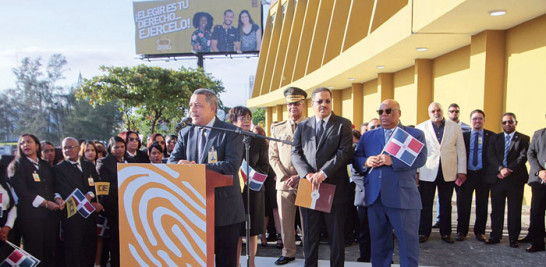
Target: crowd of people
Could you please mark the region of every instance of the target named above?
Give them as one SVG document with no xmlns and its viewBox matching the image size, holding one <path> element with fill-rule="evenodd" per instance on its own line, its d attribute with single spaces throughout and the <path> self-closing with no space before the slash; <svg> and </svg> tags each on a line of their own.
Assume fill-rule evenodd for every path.
<svg viewBox="0 0 546 267">
<path fill-rule="evenodd" d="M 441 239 L 447 243 L 466 240 L 468 234 L 472 201 L 474 194 L 476 218 L 473 230 L 476 239 L 490 245 L 501 243 L 506 202 L 508 205 L 508 241 L 510 247 L 518 247 L 519 243 L 530 242 L 527 252 L 544 251 L 544 221 L 546 202 L 546 128 L 536 132 L 532 138 L 516 131 L 517 122 L 516 115 L 510 112 L 503 114 L 501 123 L 503 132 L 497 134 L 484 128 L 485 114 L 480 108 L 470 112 L 470 126 L 459 121 L 460 109 L 457 104 L 450 104 L 447 119 L 441 104 L 432 102 L 428 109 L 430 119 L 416 126 L 401 124 L 401 105 L 393 99 L 384 100 L 379 106 L 378 117 L 362 125 L 359 132 L 348 120 L 332 112 L 332 92 L 322 87 L 314 90 L 311 96 L 313 115 L 308 118 L 303 116 L 308 93 L 299 88 L 291 87 L 284 90 L 288 119 L 271 125 L 271 137 L 288 141 L 293 145 L 251 137 L 249 155 L 243 150 L 243 136 L 231 131 L 221 131 L 200 126 L 252 131 L 258 135 L 265 135 L 264 128 L 252 125 L 252 112 L 244 106 L 233 107 L 229 113 L 229 124 L 216 117 L 218 98 L 210 89 L 196 89 L 190 99 L 189 112 L 193 126 L 184 128 L 176 135 L 151 134 L 147 139 L 145 149 L 138 132 L 126 131 L 110 138 L 106 146 L 100 141 L 79 140 L 72 137 L 65 137 L 59 149 L 31 134 L 23 134 L 19 137 L 17 153 L 11 163 L 0 172 L 0 193 L 2 208 L 0 239 L 19 245 L 41 261 L 41 266 L 67 266 L 120 265 L 117 169 L 117 163 L 133 163 L 206 164 L 208 169 L 234 177 L 233 185 L 215 189 L 215 242 L 216 266 L 239 266 L 242 242 L 245 235 L 245 213 L 251 214 L 250 237 L 246 242 L 250 252 L 250 265 L 254 267 L 259 235 L 262 246 L 267 246 L 266 232 L 275 237 L 274 232 L 281 233 L 277 245 L 283 251 L 274 264 L 283 265 L 295 260 L 297 251 L 296 240 L 301 236 L 306 266 L 317 266 L 318 246 L 321 238 L 328 239 L 331 266 L 344 266 L 345 246 L 355 241 L 360 245 L 360 262 L 371 262 L 373 266 L 389 266 L 393 261 L 394 239 L 398 242 L 401 266 L 418 266 L 419 244 L 429 240 L 433 223 L 433 202 L 438 189 L 438 225 Z M 307 179 L 315 189 L 323 183 L 335 185 L 331 211 L 327 212 L 296 206 L 295 201 L 300 179 Z M 87 218 L 77 215 L 68 217 L 66 198 L 78 188 L 97 211 Z M 251 190 L 240 181 L 238 173 L 243 160 L 248 157 L 248 166 L 257 172 L 269 175 L 264 186 L 257 190 Z M 422 148 L 413 152 L 411 162 L 383 151 L 394 139 L 422 143 Z M 528 236 L 520 239 L 523 192 L 526 182 L 532 187 L 531 218 Z M 455 190 L 457 201 L 457 217 L 456 236 L 452 238 L 451 200 Z M 95 182 L 109 182 L 109 194 L 97 196 Z M 491 199 L 491 234 L 486 237 L 489 195 Z M 0 257 L 6 257 L 5 244 L 0 247 Z M 273 224 L 275 231 L 267 231 Z M 532 169 L 527 171 L 527 161 Z"/>
</svg>

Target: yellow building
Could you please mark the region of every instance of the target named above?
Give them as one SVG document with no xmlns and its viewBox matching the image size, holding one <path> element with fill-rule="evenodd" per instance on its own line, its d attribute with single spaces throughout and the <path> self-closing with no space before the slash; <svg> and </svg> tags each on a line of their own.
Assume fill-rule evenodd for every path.
<svg viewBox="0 0 546 267">
<path fill-rule="evenodd" d="M 517 130 L 531 136 L 534 131 L 545 126 L 546 98 L 546 0 L 368 0 L 279 0 L 272 3 L 267 18 L 252 97 L 247 103 L 249 107 L 266 107 L 265 128 L 268 132 L 272 122 L 287 119 L 287 114 L 282 90 L 289 86 L 299 87 L 309 92 L 320 86 L 329 87 L 333 92 L 333 108 L 335 113 L 351 120 L 356 127 L 377 116 L 376 111 L 382 99 L 393 98 L 401 103 L 402 119 L 405 125 L 416 124 L 428 119 L 427 109 L 429 102 L 436 101 L 446 108 L 451 103 L 458 103 L 461 108 L 461 120 L 468 123 L 470 110 L 480 108 L 486 112 L 485 127 L 496 132 L 501 132 L 501 114 L 508 111 L 516 114 L 519 122 Z M 312 113 L 308 99 L 308 114 Z"/>
</svg>

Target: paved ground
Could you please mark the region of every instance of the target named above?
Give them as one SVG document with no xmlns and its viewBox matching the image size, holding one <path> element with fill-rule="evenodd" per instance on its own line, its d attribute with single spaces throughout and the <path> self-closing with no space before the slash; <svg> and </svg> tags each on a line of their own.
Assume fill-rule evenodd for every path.
<svg viewBox="0 0 546 267">
<path fill-rule="evenodd" d="M 472 233 L 472 224 L 469 236 L 465 241 L 448 244 L 441 240 L 437 229 L 434 229 L 428 241 L 420 245 L 420 255 L 419 264 L 423 266 L 493 266 L 497 267 L 504 266 L 545 266 L 546 256 L 546 252 L 528 253 L 524 250 L 529 244 L 520 244 L 520 248 L 510 248 L 508 244 L 507 230 L 505 225 L 503 239 L 500 244 L 492 245 L 486 245 L 482 242 L 477 241 Z M 281 250 L 276 248 L 274 242 L 270 242 L 268 247 L 258 247 L 259 264 L 256 266 L 276 266 L 272 263 L 281 255 Z M 365 264 L 358 263 L 353 265 L 359 255 L 358 245 L 355 244 L 346 248 L 346 257 L 347 266 L 368 266 Z M 529 221 L 529 207 L 524 205 L 523 209 L 521 238 L 526 235 Z M 329 249 L 327 245 L 322 244 L 319 249 L 319 260 L 329 260 Z M 285 266 L 303 266 L 303 248 L 298 246 L 298 251 L 297 260 Z M 453 201 L 452 223 L 454 231 L 456 230 L 456 205 Z M 397 251 L 395 248 L 395 253 L 394 260 L 395 264 L 399 263 Z M 246 266 L 246 257 L 241 257 L 242 266 Z M 488 237 L 491 229 L 488 221 L 487 232 Z M 328 262 L 323 262 L 319 265 L 329 266 Z M 471 217 L 471 225 L 475 218 Z M 474 213 L 474 206 L 471 211 Z M 455 233 L 451 236 L 455 237 Z"/>
</svg>

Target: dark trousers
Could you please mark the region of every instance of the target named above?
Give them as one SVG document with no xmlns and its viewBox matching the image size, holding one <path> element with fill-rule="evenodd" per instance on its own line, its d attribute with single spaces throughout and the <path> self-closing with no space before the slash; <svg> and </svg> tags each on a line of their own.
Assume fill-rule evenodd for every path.
<svg viewBox="0 0 546 267">
<path fill-rule="evenodd" d="M 59 230 L 59 221 L 54 214 L 50 217 L 41 219 L 24 219 L 18 218 L 20 229 L 22 234 L 24 250 L 40 260 L 40 266 L 57 266 L 56 259 L 56 246 Z"/>
<path fill-rule="evenodd" d="M 345 244 L 351 244 L 358 238 L 359 234 L 359 219 L 357 209 L 354 205 L 352 201 L 347 201 L 346 217 L 345 222 L 344 230 L 345 234 Z M 349 187 L 349 194 L 348 199 L 355 199 L 355 184 L 350 182 Z"/>
<path fill-rule="evenodd" d="M 529 236 L 531 237 L 532 243 L 533 248 L 541 249 L 545 248 L 544 238 L 545 224 L 546 196 L 546 185 L 538 185 L 532 187 L 532 195 L 531 204 L 530 221 Z"/>
<path fill-rule="evenodd" d="M 366 262 L 370 262 L 371 252 L 371 244 L 369 228 L 367 209 L 367 207 L 362 206 L 358 206 L 357 209 L 359 220 L 359 239 L 358 237 L 360 255 L 360 259 Z"/>
<path fill-rule="evenodd" d="M 86 219 L 76 213 L 73 217 L 63 220 L 64 238 L 64 251 L 66 266 L 94 266 L 97 246 L 97 231 L 95 218 L 95 214 L 94 214 Z"/>
<path fill-rule="evenodd" d="M 241 252 L 237 250 L 239 235 L 240 227 L 241 223 L 231 224 L 233 225 L 220 226 L 216 226 L 215 229 L 215 266 L 220 267 L 237 267 L 237 255 Z"/>
<path fill-rule="evenodd" d="M 492 185 L 491 194 L 492 203 L 491 224 L 492 231 L 490 237 L 501 239 L 502 235 L 505 211 L 505 201 L 508 200 L 508 212 L 507 221 L 509 237 L 509 241 L 517 241 L 521 230 L 521 213 L 524 188 L 524 183 L 512 181 L 514 177 L 508 177 L 502 180 L 498 178 L 496 183 Z"/>
<path fill-rule="evenodd" d="M 466 235 L 468 234 L 472 200 L 473 193 L 475 190 L 476 200 L 476 219 L 474 228 L 474 232 L 476 235 L 481 234 L 485 234 L 485 229 L 487 220 L 488 206 L 488 201 L 490 188 L 490 184 L 484 182 L 485 171 L 474 171 L 468 170 L 467 179 L 461 186 L 455 186 L 457 197 L 457 211 L 458 217 L 457 232 Z"/>
<path fill-rule="evenodd" d="M 451 201 L 454 189 L 454 182 L 446 182 L 444 179 L 441 168 L 440 169 L 434 182 L 419 181 L 419 189 L 423 208 L 422 208 L 421 212 L 419 230 L 419 235 L 429 236 L 432 229 L 432 210 L 436 188 L 438 188 L 438 195 L 440 206 L 440 234 L 443 236 L 451 234 L 451 212 L 452 208 Z"/>
<path fill-rule="evenodd" d="M 346 211 L 346 203 L 341 203 L 337 204 L 333 204 L 330 213 L 313 210 L 305 208 L 301 208 L 303 220 L 304 238 L 303 242 L 304 246 L 305 264 L 306 267 L 314 267 L 318 266 L 318 251 L 320 231 L 319 222 L 324 221 L 328 235 L 328 242 L 330 246 L 330 266 L 344 266 L 345 253 L 344 244 L 344 228 Z"/>
</svg>

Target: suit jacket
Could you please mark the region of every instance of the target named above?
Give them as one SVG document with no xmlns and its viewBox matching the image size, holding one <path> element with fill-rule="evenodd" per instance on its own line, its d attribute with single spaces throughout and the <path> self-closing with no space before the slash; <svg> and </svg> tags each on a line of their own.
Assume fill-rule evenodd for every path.
<svg viewBox="0 0 546 267">
<path fill-rule="evenodd" d="M 239 182 L 238 172 L 242 162 L 243 150 L 242 136 L 235 133 L 213 129 L 209 132 L 201 158 L 197 158 L 198 145 L 197 138 L 199 132 L 196 128 L 199 126 L 185 127 L 180 131 L 177 143 L 171 154 L 168 163 L 175 164 L 180 160 L 185 160 L 194 161 L 199 164 L 206 164 L 207 169 L 226 175 L 231 175 L 233 178 L 233 186 L 215 188 L 215 226 L 222 226 L 229 225 L 241 222 L 245 220 L 245 214 Z M 238 128 L 231 124 L 227 123 L 215 118 L 214 127 L 235 130 Z M 205 153 L 210 150 L 213 146 L 217 153 L 217 163 L 208 163 L 208 153 Z"/>
<path fill-rule="evenodd" d="M 529 177 L 526 165 L 528 148 L 530 140 L 529 136 L 520 133 L 516 131 L 511 141 L 507 157 L 507 167 L 514 172 L 504 179 L 511 182 L 526 183 Z M 488 150 L 488 156 L 489 164 L 487 178 L 487 182 L 493 184 L 498 181 L 497 175 L 504 166 L 503 165 L 505 142 L 504 132 L 494 135 L 491 139 Z"/>
<path fill-rule="evenodd" d="M 541 187 L 545 186 L 542 181 L 538 176 L 538 172 L 546 169 L 546 128 L 542 128 L 544 129 L 537 130 L 534 134 L 530 145 L 527 154 L 529 163 L 531 167 L 529 179 L 528 184 L 534 187 Z"/>
<path fill-rule="evenodd" d="M 484 130 L 482 145 L 482 170 L 487 170 L 488 162 L 487 156 L 489 144 L 491 137 L 495 135 L 495 133 L 489 130 L 485 129 Z M 463 133 L 463 137 L 465 145 L 466 152 L 467 158 L 467 166 L 470 159 L 470 139 L 474 137 L 472 136 L 471 135 L 471 131 L 468 131 Z"/>
<path fill-rule="evenodd" d="M 83 160 L 79 163 L 81 163 L 82 172 L 75 166 L 73 166 L 71 162 L 64 160 L 53 167 L 56 180 L 56 188 L 55 192 L 60 194 L 63 199 L 66 199 L 77 187 L 84 195 L 90 192 L 95 193 L 94 181 L 99 181 L 99 176 L 93 164 L 87 161 Z M 90 184 L 89 178 L 93 178 L 93 184 Z"/>
<path fill-rule="evenodd" d="M 101 202 L 103 205 L 105 210 L 104 212 L 109 219 L 117 218 L 119 209 L 118 202 L 118 188 L 117 169 L 117 165 L 118 161 L 112 154 L 108 154 L 107 156 L 97 160 L 96 169 L 98 173 L 100 181 L 108 182 L 110 183 L 109 192 L 108 196 L 100 196 Z"/>
<path fill-rule="evenodd" d="M 350 166 L 351 178 L 355 185 L 355 191 L 354 206 L 365 206 L 365 195 L 364 176 L 352 166 L 354 165 L 350 163 Z M 353 143 L 353 148 L 355 151 L 359 143 Z M 356 154 L 353 154 L 353 158 L 354 156 Z"/>
<path fill-rule="evenodd" d="M 379 195 L 381 195 L 381 203 L 385 206 L 393 208 L 406 209 L 421 209 L 422 207 L 420 196 L 415 179 L 417 169 L 423 166 L 427 160 L 427 151 L 428 149 L 423 132 L 418 129 L 402 126 L 402 125 L 397 126 L 407 132 L 425 145 L 411 166 L 391 156 L 392 162 L 392 166 L 382 166 L 374 169 L 363 167 L 368 157 L 379 155 L 382 151 L 385 145 L 384 129 L 381 127 L 375 130 L 366 132 L 361 138 L 353 157 L 353 166 L 357 171 L 365 176 L 364 180 L 365 194 L 365 202 L 368 207 L 377 201 Z"/>
<path fill-rule="evenodd" d="M 249 166 L 255 170 L 255 171 L 263 174 L 268 175 L 270 168 L 268 157 L 268 146 L 265 139 L 257 138 L 251 138 L 251 141 L 249 151 Z M 244 152 L 242 159 L 246 159 L 246 152 Z M 262 186 L 261 191 L 265 191 L 265 186 Z"/>
<path fill-rule="evenodd" d="M 126 159 L 128 163 L 150 163 L 150 161 L 149 157 L 145 151 L 140 150 L 136 150 L 136 153 L 134 157 L 131 157 L 127 152 L 125 155 L 125 159 Z"/>
<path fill-rule="evenodd" d="M 11 163 L 14 165 L 9 167 L 9 182 L 13 187 L 18 200 L 17 207 L 18 218 L 23 219 L 40 219 L 51 218 L 51 216 L 56 216 L 56 214 L 43 207 L 35 208 L 32 204 L 36 197 L 38 195 L 49 201 L 54 201 L 55 178 L 51 168 L 48 163 L 42 160 L 39 160 L 39 170 L 37 170 L 31 162 L 24 156 L 19 159 Z M 34 172 L 38 173 L 40 180 L 36 182 L 33 177 Z"/>
<path fill-rule="evenodd" d="M 332 112 L 331 116 L 325 126 L 324 132 L 320 141 L 317 146 L 315 129 L 316 121 L 314 116 L 307 119 L 298 125 L 294 137 L 294 143 L 291 158 L 299 176 L 304 178 L 309 173 L 314 173 L 322 171 L 326 174 L 327 179 L 323 182 L 336 185 L 333 204 L 347 202 L 349 183 L 349 179 L 347 171 L 347 165 L 351 161 L 353 152 L 352 143 L 352 125 L 350 121 L 342 117 L 336 115 Z"/>
<path fill-rule="evenodd" d="M 445 119 L 445 126 L 441 144 L 438 141 L 431 120 L 428 120 L 416 126 L 416 128 L 424 132 L 427 149 L 427 160 L 425 165 L 419 169 L 420 175 L 419 179 L 423 181 L 431 182 L 435 180 L 437 176 L 440 162 L 441 159 L 443 177 L 446 182 L 455 181 L 457 173 L 466 173 L 467 160 L 464 142 L 461 127 L 456 123 L 448 119 Z"/>
<path fill-rule="evenodd" d="M 291 154 L 292 146 L 290 145 L 279 142 L 271 141 L 269 147 L 269 158 L 270 164 L 277 177 L 276 182 L 276 190 L 295 190 L 284 183 L 290 176 L 298 174 L 292 163 L 291 158 Z M 293 130 L 293 122 L 288 120 L 272 125 L 272 137 L 289 141 L 293 141 L 295 130 Z M 305 118 L 301 118 L 297 123 L 301 122 Z"/>
</svg>

